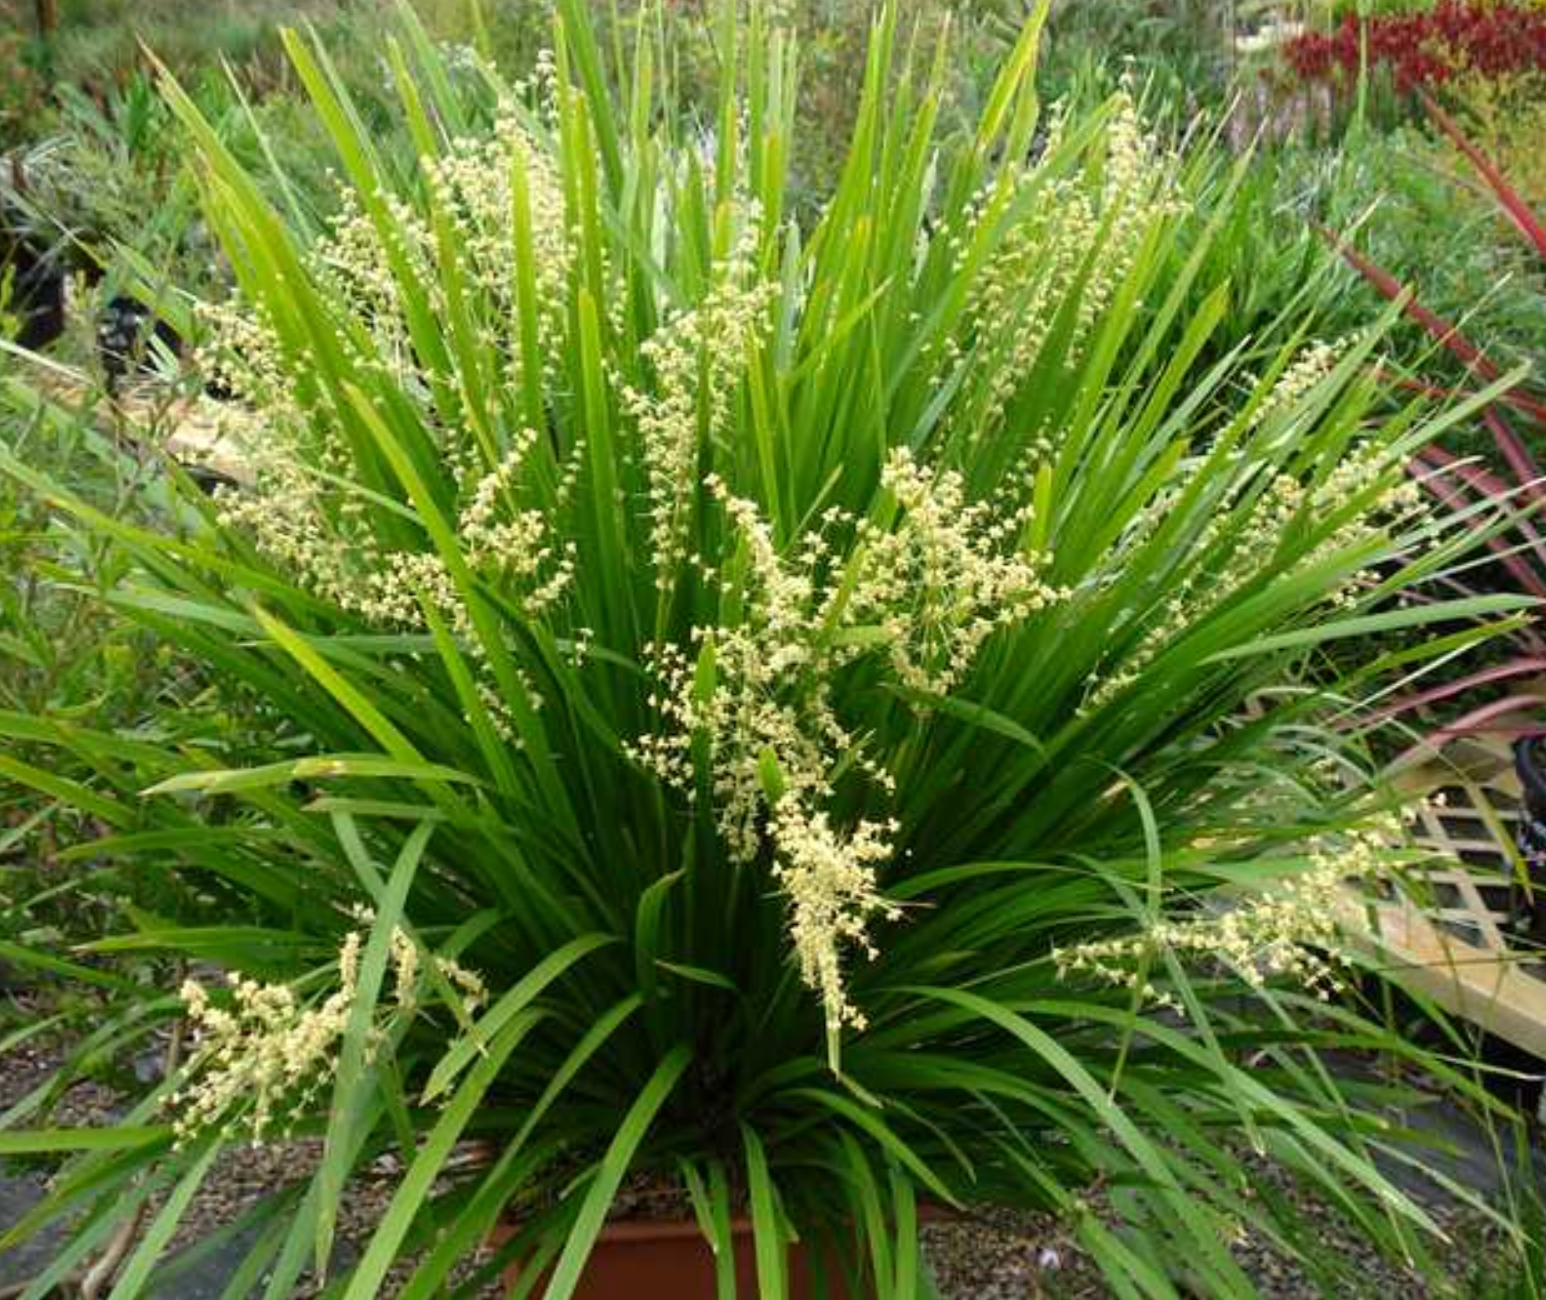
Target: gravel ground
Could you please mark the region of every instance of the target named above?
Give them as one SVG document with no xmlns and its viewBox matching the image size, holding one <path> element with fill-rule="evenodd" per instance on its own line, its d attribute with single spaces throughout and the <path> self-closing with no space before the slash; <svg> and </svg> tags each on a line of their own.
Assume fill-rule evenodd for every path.
<svg viewBox="0 0 1546 1300">
<path fill-rule="evenodd" d="M 1062 1223 L 1050 1217 L 1000 1210 L 924 1227 L 926 1250 L 945 1300 L 1104 1300 L 1112 1294 Z M 174 1246 L 182 1246 L 231 1221 L 269 1192 L 308 1177 L 320 1156 L 320 1143 L 310 1140 L 232 1151 L 224 1155 L 191 1206 Z M 1294 1200 L 1311 1221 L 1323 1257 L 1340 1259 L 1355 1282 L 1334 1294 L 1347 1300 L 1425 1300 L 1436 1293 L 1421 1277 L 1379 1257 L 1344 1226 L 1327 1206 L 1294 1191 Z M 1326 1293 L 1292 1263 L 1260 1240 L 1249 1236 L 1233 1247 L 1237 1259 L 1270 1300 L 1325 1300 Z M 342 1256 L 348 1257 L 383 1213 L 400 1171 L 393 1160 L 384 1160 L 352 1188 L 341 1213 Z M 38 1086 L 58 1064 L 58 1047 L 28 1045 L 0 1058 L 0 1111 L 6 1110 Z M 1445 1196 L 1412 1188 L 1453 1240 L 1465 1243 L 1466 1258 L 1477 1259 L 1496 1234 L 1477 1212 L 1457 1206 Z M 55 1112 L 54 1122 L 64 1125 L 109 1124 L 120 1109 L 111 1091 L 89 1082 L 68 1090 Z M 38 1174 L 0 1166 L 0 1229 L 42 1192 Z M 1264 1163 L 1245 1156 L 1254 1165 L 1253 1184 L 1287 1189 L 1287 1182 Z M 201 1290 L 195 1277 L 175 1292 L 175 1300 L 199 1300 L 220 1290 Z M 22 1258 L 0 1262 L 0 1288 L 22 1274 Z M 240 1259 L 245 1249 L 232 1246 L 230 1263 L 213 1262 L 199 1276 L 214 1277 Z M 293 1293 L 297 1300 L 310 1300 L 316 1289 L 308 1282 Z M 25 1267 L 37 1268 L 36 1248 Z"/>
<path fill-rule="evenodd" d="M 0 1057 L 0 1113 L 7 1111 L 42 1085 L 58 1068 L 63 1055 L 56 1044 L 40 1044 L 34 1040 Z M 94 1127 L 110 1123 L 120 1110 L 118 1098 L 108 1088 L 87 1080 L 72 1086 L 58 1101 L 53 1111 L 53 1124 L 62 1127 Z"/>
<path fill-rule="evenodd" d="M 927 1225 L 923 1228 L 924 1248 L 944 1300 L 1027 1300 L 1056 1297 L 1060 1300 L 1092 1300 L 1109 1295 L 1094 1268 L 1073 1243 L 1064 1226 L 1053 1217 L 999 1210 L 982 1212 L 962 1221 Z"/>
<path fill-rule="evenodd" d="M 924 1229 L 927 1251 L 944 1300 L 1105 1300 L 1114 1295 L 1093 1263 L 1072 1240 L 1065 1225 L 1048 1216 L 995 1211 L 957 1223 L 931 1225 Z M 1424 1300 L 1445 1294 L 1419 1273 L 1384 1258 L 1360 1239 L 1324 1204 L 1299 1192 L 1294 1201 L 1308 1219 L 1320 1258 L 1339 1260 L 1349 1281 L 1329 1292 L 1292 1260 L 1258 1237 L 1247 1235 L 1232 1248 L 1233 1255 L 1267 1300 Z M 1496 1228 L 1479 1212 L 1443 1199 L 1423 1198 L 1424 1207 L 1453 1241 L 1463 1242 L 1466 1260 L 1480 1260 L 1498 1236 Z M 1269 1181 L 1284 1189 L 1287 1180 L 1262 1162 L 1253 1162 L 1253 1182 Z"/>
<path fill-rule="evenodd" d="M 234 1148 L 222 1154 L 191 1203 L 170 1248 L 174 1253 L 235 1220 L 271 1193 L 310 1178 L 320 1160 L 323 1144 L 314 1138 L 254 1147 Z M 350 1261 L 386 1210 L 401 1172 L 396 1160 L 384 1160 L 352 1185 L 339 1213 L 339 1263 Z M 25 1098 L 57 1069 L 64 1055 L 59 1044 L 31 1042 L 0 1056 L 0 1114 Z M 58 1127 L 95 1127 L 111 1124 L 121 1111 L 120 1099 L 109 1089 L 90 1081 L 72 1086 L 57 1103 L 50 1122 Z M 251 1246 L 251 1237 L 228 1246 L 220 1258 L 182 1280 L 157 1300 L 212 1300 L 223 1292 L 223 1283 Z M 0 1231 L 9 1226 L 44 1194 L 46 1180 L 31 1167 L 0 1160 Z M 52 1234 L 0 1260 L 0 1291 L 46 1265 L 56 1236 Z M 291 1293 L 292 1300 L 312 1300 L 320 1288 L 309 1272 Z M 406 1282 L 410 1267 L 405 1265 L 391 1277 L 381 1296 L 391 1297 Z M 466 1272 L 478 1266 L 473 1259 Z"/>
</svg>

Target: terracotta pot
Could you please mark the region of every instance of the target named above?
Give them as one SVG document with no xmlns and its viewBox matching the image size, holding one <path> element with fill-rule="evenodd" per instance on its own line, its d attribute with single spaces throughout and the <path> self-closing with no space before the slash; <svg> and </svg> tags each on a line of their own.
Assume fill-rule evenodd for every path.
<svg viewBox="0 0 1546 1300">
<path fill-rule="evenodd" d="M 714 1255 L 695 1221 L 622 1221 L 606 1225 L 595 1245 L 574 1295 L 575 1300 L 712 1300 L 716 1297 Z M 738 1298 L 753 1300 L 758 1296 L 753 1235 L 749 1220 L 738 1219 L 731 1223 Z M 802 1244 L 788 1247 L 786 1264 L 790 1300 L 813 1300 L 815 1294 L 808 1252 Z M 838 1278 L 829 1274 L 824 1295 L 829 1300 L 856 1300 Z M 516 1229 L 508 1226 L 495 1231 L 494 1244 L 507 1239 Z M 517 1263 L 505 1275 L 506 1286 L 513 1284 L 521 1274 Z"/>
</svg>

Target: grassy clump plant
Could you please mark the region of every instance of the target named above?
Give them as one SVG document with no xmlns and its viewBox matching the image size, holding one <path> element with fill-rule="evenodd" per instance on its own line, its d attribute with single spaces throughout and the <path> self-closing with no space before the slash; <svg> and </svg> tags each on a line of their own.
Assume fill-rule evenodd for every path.
<svg viewBox="0 0 1546 1300">
<path fill-rule="evenodd" d="M 565 1300 L 627 1178 L 676 1185 L 717 1251 L 729 1295 L 731 1215 L 753 1222 L 760 1295 L 783 1295 L 795 1235 L 885 1297 L 924 1295 L 919 1205 L 1023 1204 L 1065 1212 L 1122 1295 L 1253 1294 L 1224 1242 L 1244 1224 L 1297 1251 L 1291 1203 L 1254 1193 L 1234 1143 L 1247 1141 L 1392 1247 L 1418 1252 L 1425 1218 L 1372 1164 L 1385 1129 L 1317 1063 L 1316 1044 L 1403 1050 L 1375 1024 L 1321 1001 L 1342 868 L 1372 874 L 1400 854 L 1331 714 L 1422 651 L 1355 666 L 1334 684 L 1300 671 L 1319 646 L 1381 630 L 1517 608 L 1512 596 L 1402 607 L 1396 598 L 1476 543 L 1404 487 L 1403 465 L 1456 418 L 1416 405 L 1377 421 L 1372 334 L 1329 348 L 1284 325 L 1249 374 L 1236 353 L 1202 364 L 1230 286 L 1199 281 L 1223 215 L 1190 209 L 1184 171 L 1122 96 L 1085 115 L 1039 117 L 1034 22 L 1015 45 L 972 131 L 937 130 L 944 61 L 913 67 L 887 13 L 874 30 L 848 162 L 813 224 L 792 221 L 785 191 L 797 92 L 793 37 L 727 5 L 716 29 L 724 92 L 714 121 L 686 121 L 672 100 L 669 52 L 645 32 L 614 93 L 582 4 L 565 0 L 550 57 L 514 86 L 487 69 L 454 79 L 409 15 L 387 52 L 416 159 L 382 156 L 320 48 L 290 37 L 290 55 L 339 154 L 339 213 L 317 237 L 232 156 L 174 83 L 166 91 L 199 149 L 205 211 L 240 285 L 234 302 L 208 313 L 207 361 L 227 390 L 255 483 L 208 500 L 189 488 L 165 532 L 113 520 L 7 455 L 3 466 L 131 562 L 109 600 L 251 705 L 261 749 L 5 714 L 0 731 L 49 742 L 95 769 L 67 786 L 109 830 L 96 853 L 146 858 L 197 881 L 231 925 L 150 916 L 97 949 L 164 953 L 205 965 L 179 994 L 104 981 L 97 1033 L 121 1048 L 184 1016 L 199 1028 L 188 1061 L 108 1132 L 48 1128 L 46 1089 L 6 1116 L 0 1150 L 73 1152 L 48 1197 L 0 1245 L 76 1214 L 62 1276 L 160 1192 L 113 1296 L 142 1294 L 219 1151 L 252 1138 L 320 1137 L 316 1173 L 258 1208 L 247 1276 L 272 1300 L 331 1252 L 341 1197 L 354 1172 L 395 1151 L 406 1171 L 380 1227 L 331 1293 L 364 1300 L 409 1256 L 411 1297 L 452 1293 L 451 1270 L 505 1218 L 519 1226 L 481 1276 L 522 1255 Z"/>
</svg>

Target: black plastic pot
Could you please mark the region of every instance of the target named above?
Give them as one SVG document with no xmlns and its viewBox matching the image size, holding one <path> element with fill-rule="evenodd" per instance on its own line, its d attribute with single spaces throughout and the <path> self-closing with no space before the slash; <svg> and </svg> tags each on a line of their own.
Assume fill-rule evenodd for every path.
<svg viewBox="0 0 1546 1300">
<path fill-rule="evenodd" d="M 1546 947 L 1546 737 L 1522 737 L 1514 742 L 1514 763 L 1524 793 L 1516 837 L 1516 843 L 1530 882 L 1529 890 L 1517 882 L 1513 888 L 1513 913 L 1517 919 L 1516 926 L 1523 936 Z"/>
<path fill-rule="evenodd" d="M 8 310 L 20 319 L 19 345 L 34 351 L 53 343 L 63 332 L 65 325 L 65 275 L 63 266 L 53 250 L 41 248 L 26 234 L 8 225 L 4 214 L 0 212 L 0 279 L 10 278 L 11 288 Z"/>
<path fill-rule="evenodd" d="M 157 319 L 146 305 L 134 298 L 117 296 L 107 302 L 98 316 L 96 339 L 99 357 L 110 387 L 129 375 L 154 369 L 151 338 L 158 340 L 175 355 L 181 355 L 182 342 L 175 330 L 164 321 Z"/>
</svg>

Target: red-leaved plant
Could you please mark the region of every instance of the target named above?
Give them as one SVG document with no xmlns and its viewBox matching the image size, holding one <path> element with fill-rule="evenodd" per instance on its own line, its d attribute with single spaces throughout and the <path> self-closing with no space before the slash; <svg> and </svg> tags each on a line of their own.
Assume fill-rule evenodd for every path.
<svg viewBox="0 0 1546 1300">
<path fill-rule="evenodd" d="M 1523 72 L 1546 70 L 1546 9 L 1499 0 L 1484 3 L 1461 0 L 1442 0 L 1430 11 L 1384 14 L 1366 17 L 1350 14 L 1330 32 L 1305 32 L 1285 43 L 1283 57 L 1300 81 L 1323 83 L 1356 80 L 1366 69 L 1387 68 L 1400 89 L 1420 89 L 1442 84 L 1467 71 L 1492 78 Z"/>
<path fill-rule="evenodd" d="M 1503 465 L 1493 469 L 1430 444 L 1416 455 L 1411 470 L 1428 491 L 1449 507 L 1481 517 L 1476 507 L 1490 503 L 1519 512 L 1510 530 L 1487 539 L 1495 560 L 1524 593 L 1546 602 L 1546 540 L 1533 517 L 1546 503 L 1546 475 L 1529 449 L 1521 427 L 1546 435 L 1546 400 L 1524 388 L 1514 386 L 1481 412 Z M 1379 711 L 1389 716 L 1455 699 L 1479 688 L 1510 684 L 1502 696 L 1468 710 L 1425 738 L 1425 749 L 1458 736 L 1486 732 L 1520 735 L 1546 734 L 1546 723 L 1521 722 L 1521 713 L 1541 714 L 1543 699 L 1536 680 L 1546 674 L 1546 627 L 1530 620 L 1512 634 L 1516 652 L 1505 661 L 1405 697 Z M 1504 373 L 1459 326 L 1430 309 L 1393 275 L 1333 234 L 1332 240 L 1345 260 L 1386 299 L 1400 303 L 1405 314 L 1483 383 L 1497 383 Z M 1532 210 L 1494 164 L 1426 90 L 1414 89 L 1430 119 L 1472 165 L 1503 214 L 1546 263 L 1546 220 Z M 1404 380 L 1401 385 L 1448 397 L 1446 389 Z M 1546 63 L 1546 11 L 1538 11 L 1542 57 Z M 1462 6 L 1442 4 L 1427 18 Z"/>
</svg>

